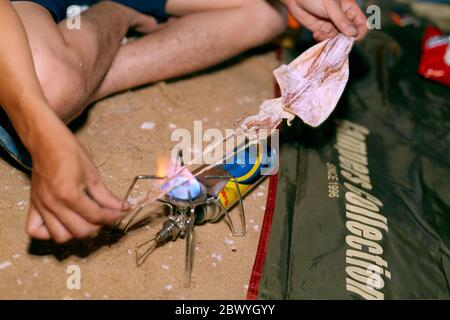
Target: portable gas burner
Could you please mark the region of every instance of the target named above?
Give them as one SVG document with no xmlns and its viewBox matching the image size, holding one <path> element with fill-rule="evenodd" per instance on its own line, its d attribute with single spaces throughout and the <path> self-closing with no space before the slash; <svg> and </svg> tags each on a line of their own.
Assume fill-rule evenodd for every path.
<svg viewBox="0 0 450 320">
<path fill-rule="evenodd" d="M 194 236 L 194 226 L 217 222 L 223 218 L 229 227 L 233 236 L 238 237 L 244 236 L 246 232 L 244 209 L 238 179 L 225 174 L 227 172 L 219 167 L 213 167 L 197 177 L 190 178 L 177 176 L 162 186 L 163 190 L 171 185 L 176 185 L 165 196 L 157 200 L 169 209 L 168 217 L 161 229 L 154 238 L 137 246 L 137 265 L 141 266 L 155 249 L 169 242 L 174 241 L 180 237 L 185 239 L 185 283 L 186 287 L 190 286 L 193 258 Z M 225 207 L 220 198 L 220 193 L 229 182 L 234 183 L 237 194 L 237 201 L 229 206 Z M 136 176 L 128 191 L 126 199 L 128 199 L 139 180 L 164 180 L 168 178 L 151 175 L 145 176 Z M 236 205 L 239 207 L 240 231 L 236 231 L 228 210 Z M 124 228 L 124 232 L 128 231 L 134 221 L 145 206 L 137 208 Z M 147 247 L 148 247 L 141 255 L 140 250 Z"/>
<path fill-rule="evenodd" d="M 222 218 L 227 223 L 233 236 L 242 238 L 246 233 L 245 217 L 242 197 L 253 190 L 268 174 L 264 172 L 277 169 L 276 152 L 267 143 L 256 146 L 249 146 L 247 142 L 234 151 L 231 156 L 231 163 L 224 162 L 213 166 L 200 168 L 192 175 L 184 166 L 182 152 L 178 156 L 178 169 L 183 169 L 174 171 L 180 173 L 171 178 L 152 175 L 135 176 L 126 196 L 127 201 L 140 180 L 164 180 L 161 189 L 166 194 L 156 201 L 169 209 L 168 216 L 161 229 L 154 238 L 137 246 L 137 265 L 141 266 L 152 252 L 157 248 L 180 237 L 185 239 L 185 286 L 190 286 L 193 257 L 194 229 L 195 225 L 219 222 Z M 128 231 L 146 205 L 137 207 L 123 229 L 124 233 Z M 230 210 L 237 205 L 239 209 L 240 230 L 236 230 L 234 223 L 230 216 Z M 180 174 L 184 169 L 186 174 Z"/>
</svg>

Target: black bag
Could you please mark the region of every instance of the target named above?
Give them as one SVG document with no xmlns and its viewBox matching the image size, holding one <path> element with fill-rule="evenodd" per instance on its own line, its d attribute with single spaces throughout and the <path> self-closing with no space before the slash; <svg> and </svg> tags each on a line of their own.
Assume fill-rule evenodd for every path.
<svg viewBox="0 0 450 320">
<path fill-rule="evenodd" d="M 267 255 L 259 290 L 259 299 L 371 299 L 450 298 L 450 88 L 424 79 L 417 74 L 423 29 L 411 26 L 403 28 L 390 25 L 379 31 L 372 31 L 364 42 L 354 48 L 350 58 L 351 79 L 342 99 L 331 119 L 317 129 L 306 127 L 298 121 L 291 127 L 282 129 L 280 144 L 281 164 L 275 210 Z"/>
</svg>

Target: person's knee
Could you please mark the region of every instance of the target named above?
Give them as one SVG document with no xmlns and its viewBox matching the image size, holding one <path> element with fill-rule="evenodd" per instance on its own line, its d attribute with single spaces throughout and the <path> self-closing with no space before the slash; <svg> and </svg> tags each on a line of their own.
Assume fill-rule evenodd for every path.
<svg viewBox="0 0 450 320">
<path fill-rule="evenodd" d="M 244 0 L 242 10 L 244 11 L 244 15 L 247 17 L 248 27 L 256 31 L 255 33 L 256 39 L 259 43 L 264 43 L 269 41 L 284 31 L 287 25 L 287 14 L 285 8 L 278 2 L 262 0 Z"/>
<path fill-rule="evenodd" d="M 34 54 L 36 72 L 45 96 L 49 104 L 60 118 L 67 122 L 73 119 L 81 98 L 86 89 L 86 82 L 83 74 L 81 65 L 77 65 L 70 59 L 63 54 L 50 53 L 48 52 Z"/>
<path fill-rule="evenodd" d="M 73 50 L 66 45 L 60 31 L 47 10 L 35 3 L 23 1 L 17 1 L 12 3 L 24 26 L 30 43 L 36 71 L 45 95 L 50 105 L 56 112 L 60 116 L 65 119 L 71 112 L 79 99 L 80 93 L 84 90 L 85 82 L 82 76 L 80 64 L 76 63 L 79 53 Z"/>
</svg>

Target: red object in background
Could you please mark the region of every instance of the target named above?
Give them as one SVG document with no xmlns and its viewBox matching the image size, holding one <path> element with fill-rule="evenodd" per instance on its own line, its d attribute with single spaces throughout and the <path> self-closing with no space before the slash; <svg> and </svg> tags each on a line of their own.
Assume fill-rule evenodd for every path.
<svg viewBox="0 0 450 320">
<path fill-rule="evenodd" d="M 278 184 L 278 173 L 277 175 L 271 176 L 270 179 L 268 191 L 268 196 L 266 204 L 266 209 L 264 215 L 263 223 L 257 251 L 247 294 L 247 300 L 257 300 L 258 298 L 260 283 L 262 278 L 268 247 L 272 224 L 275 209 L 277 188 Z"/>
<path fill-rule="evenodd" d="M 426 29 L 422 45 L 422 55 L 419 68 L 419 74 L 427 78 L 444 84 L 450 86 L 450 35 L 446 34 L 438 28 L 428 26 Z"/>
<path fill-rule="evenodd" d="M 297 19 L 295 17 L 290 14 L 288 14 L 288 24 L 289 28 L 293 29 L 294 30 L 298 30 L 301 26 Z"/>
</svg>

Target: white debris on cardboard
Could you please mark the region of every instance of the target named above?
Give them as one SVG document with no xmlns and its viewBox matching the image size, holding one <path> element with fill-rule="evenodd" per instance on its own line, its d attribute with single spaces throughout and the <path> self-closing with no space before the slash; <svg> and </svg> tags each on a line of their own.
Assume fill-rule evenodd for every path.
<svg viewBox="0 0 450 320">
<path fill-rule="evenodd" d="M 224 241 L 225 245 L 232 245 L 236 242 L 233 240 L 229 240 L 231 239 L 224 238 Z"/>
<path fill-rule="evenodd" d="M 222 261 L 223 257 L 222 255 L 217 253 L 213 253 L 211 256 L 211 258 L 215 259 L 219 261 Z"/>
<path fill-rule="evenodd" d="M 169 285 L 165 285 L 164 288 L 164 289 L 169 290 L 170 290 L 174 287 L 173 286 L 172 284 L 167 284 Z"/>
<path fill-rule="evenodd" d="M 10 261 L 3 261 L 5 262 L 1 262 L 0 265 L 0 270 L 5 269 L 13 265 L 12 264 Z"/>
<path fill-rule="evenodd" d="M 155 123 L 153 122 L 145 122 L 141 124 L 140 128 L 144 130 L 150 130 L 155 128 Z"/>
</svg>

